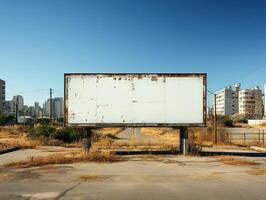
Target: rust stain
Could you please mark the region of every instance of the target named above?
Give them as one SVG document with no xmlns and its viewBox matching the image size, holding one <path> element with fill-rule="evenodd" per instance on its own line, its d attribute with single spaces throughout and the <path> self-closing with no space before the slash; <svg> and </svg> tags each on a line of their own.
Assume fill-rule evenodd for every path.
<svg viewBox="0 0 266 200">
<path fill-rule="evenodd" d="M 158 81 L 158 77 L 156 76 L 152 76 L 151 79 L 153 81 Z"/>
</svg>

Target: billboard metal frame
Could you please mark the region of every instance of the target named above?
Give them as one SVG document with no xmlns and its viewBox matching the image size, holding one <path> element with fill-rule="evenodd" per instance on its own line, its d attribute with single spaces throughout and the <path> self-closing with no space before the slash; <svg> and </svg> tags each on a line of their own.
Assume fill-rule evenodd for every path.
<svg viewBox="0 0 266 200">
<path fill-rule="evenodd" d="M 207 74 L 205 73 L 65 73 L 64 76 L 64 126 L 75 127 L 100 128 L 109 127 L 171 127 L 175 128 L 186 127 L 205 127 L 206 125 L 206 114 L 207 90 Z M 135 76 L 139 77 L 146 76 L 169 77 L 199 77 L 203 78 L 203 113 L 203 123 L 68 123 L 68 107 L 67 103 L 68 99 L 68 88 L 67 77 L 72 76 L 83 76 L 90 75 L 101 75 L 109 77 L 122 76 Z"/>
</svg>

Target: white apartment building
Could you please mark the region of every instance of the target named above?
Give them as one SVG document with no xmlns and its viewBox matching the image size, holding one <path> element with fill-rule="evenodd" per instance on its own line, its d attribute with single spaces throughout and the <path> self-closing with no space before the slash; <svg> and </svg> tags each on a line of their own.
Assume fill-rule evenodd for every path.
<svg viewBox="0 0 266 200">
<path fill-rule="evenodd" d="M 217 92 L 216 93 L 216 111 L 217 115 L 223 115 L 221 116 L 228 115 L 232 115 L 236 113 L 238 113 L 238 95 L 240 88 L 240 83 L 236 83 L 238 84 L 235 84 L 234 88 L 233 88 L 230 86 L 223 89 Z"/>
<path fill-rule="evenodd" d="M 5 96 L 6 92 L 5 92 L 6 90 L 5 81 L 1 79 L 0 80 L 0 112 L 4 112 L 5 102 Z"/>
<path fill-rule="evenodd" d="M 244 89 L 239 92 L 239 114 L 241 114 L 248 118 L 261 118 L 263 115 L 262 91 L 261 90 L 258 86 L 253 89 Z"/>
</svg>

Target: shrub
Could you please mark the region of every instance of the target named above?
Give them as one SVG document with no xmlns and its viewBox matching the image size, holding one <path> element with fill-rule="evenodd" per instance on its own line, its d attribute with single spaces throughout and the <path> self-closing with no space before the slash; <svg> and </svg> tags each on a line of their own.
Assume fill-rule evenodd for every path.
<svg viewBox="0 0 266 200">
<path fill-rule="evenodd" d="M 44 137 L 47 138 L 52 138 L 52 136 L 56 129 L 50 126 L 46 125 L 38 125 L 30 129 L 28 133 L 28 137 L 33 138 L 31 139 L 36 139 Z"/>
<path fill-rule="evenodd" d="M 15 122 L 15 117 L 11 115 L 7 115 L 0 113 L 0 125 L 11 124 Z"/>
<path fill-rule="evenodd" d="M 232 127 L 233 125 L 233 121 L 229 116 L 225 116 L 223 120 L 224 121 L 224 125 L 228 127 Z"/>
<path fill-rule="evenodd" d="M 63 128 L 57 129 L 51 126 L 47 125 L 37 125 L 29 130 L 28 135 L 29 138 L 36 139 L 42 139 L 46 138 L 59 140 L 64 142 L 66 143 L 70 143 L 78 141 L 82 138 L 83 132 L 79 130 L 71 128 Z"/>
<path fill-rule="evenodd" d="M 6 120 L 5 114 L 4 116 L 1 112 L 0 114 L 0 125 L 1 125 L 5 124 Z"/>
<path fill-rule="evenodd" d="M 71 128 L 61 128 L 63 129 L 59 129 L 53 134 L 53 138 L 56 139 L 61 140 L 66 143 L 76 142 L 80 140 L 82 138 L 83 134 L 83 132 L 79 130 Z"/>
<path fill-rule="evenodd" d="M 37 121 L 38 124 L 42 124 L 47 125 L 50 123 L 50 119 L 48 118 L 38 118 Z"/>
<path fill-rule="evenodd" d="M 244 115 L 240 114 L 237 113 L 237 114 L 232 115 L 232 118 L 233 122 L 243 123 L 247 123 L 248 121 L 246 117 Z"/>
</svg>

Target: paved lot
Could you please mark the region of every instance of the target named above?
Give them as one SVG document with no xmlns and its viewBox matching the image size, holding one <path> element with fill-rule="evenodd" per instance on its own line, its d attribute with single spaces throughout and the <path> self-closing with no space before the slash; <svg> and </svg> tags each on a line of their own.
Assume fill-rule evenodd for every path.
<svg viewBox="0 0 266 200">
<path fill-rule="evenodd" d="M 26 169 L 14 169 L 0 168 L 0 199 L 5 200 L 22 199 L 26 200 L 31 199 L 57 199 L 74 200 L 72 199 L 122 200 L 126 199 L 131 200 L 146 200 L 150 199 L 154 200 L 203 199 L 235 199 L 247 200 L 256 199 L 261 200 L 266 198 L 266 175 L 253 175 L 247 172 L 266 167 L 266 158 L 255 158 L 241 157 L 242 159 L 253 160 L 259 164 L 253 165 L 235 166 L 223 164 L 217 161 L 217 158 L 205 157 L 161 156 L 146 156 L 142 157 L 138 156 L 130 156 L 128 161 L 113 163 L 83 163 L 63 165 L 54 165 L 30 168 Z"/>
</svg>

